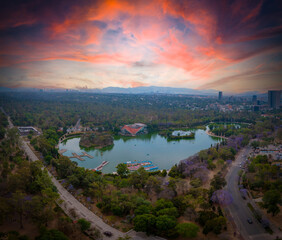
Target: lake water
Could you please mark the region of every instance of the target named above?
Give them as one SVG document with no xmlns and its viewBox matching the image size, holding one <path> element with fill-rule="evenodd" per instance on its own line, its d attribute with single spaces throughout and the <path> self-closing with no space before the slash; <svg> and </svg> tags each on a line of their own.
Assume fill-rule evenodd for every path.
<svg viewBox="0 0 282 240">
<path fill-rule="evenodd" d="M 195 139 L 183 139 L 175 141 L 167 141 L 167 139 L 157 134 L 148 134 L 132 138 L 126 137 L 119 137 L 115 138 L 113 147 L 106 150 L 93 149 L 89 150 L 82 149 L 79 145 L 80 138 L 73 138 L 59 144 L 59 149 L 64 149 L 68 150 L 63 155 L 68 156 L 72 156 L 72 153 L 82 154 L 83 151 L 94 157 L 93 159 L 86 157 L 82 157 L 86 161 L 81 161 L 75 158 L 71 158 L 71 160 L 77 162 L 78 166 L 93 169 L 102 163 L 102 161 L 107 161 L 110 163 L 104 167 L 102 171 L 104 173 L 110 173 L 116 171 L 116 167 L 119 163 L 123 163 L 129 161 L 144 161 L 149 160 L 161 170 L 164 169 L 169 169 L 181 160 L 193 155 L 201 150 L 209 148 L 212 145 L 220 142 L 220 138 L 212 137 L 206 134 L 204 130 L 195 130 Z"/>
</svg>

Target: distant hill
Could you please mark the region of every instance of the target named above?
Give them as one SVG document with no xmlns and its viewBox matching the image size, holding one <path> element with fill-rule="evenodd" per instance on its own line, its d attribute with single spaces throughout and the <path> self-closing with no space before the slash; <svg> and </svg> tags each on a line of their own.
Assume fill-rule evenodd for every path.
<svg viewBox="0 0 282 240">
<path fill-rule="evenodd" d="M 15 89 L 10 88 L 0 87 L 0 92 L 17 91 L 17 92 L 21 91 L 30 92 L 42 91 L 47 92 L 67 92 L 65 91 L 74 92 L 78 92 L 101 93 L 109 93 L 132 94 L 178 94 L 197 95 L 216 96 L 218 93 L 218 91 L 213 89 L 205 90 L 201 90 L 185 88 L 162 87 L 154 86 L 149 86 L 145 87 L 126 88 L 116 87 L 109 87 L 101 89 L 47 89 L 41 90 L 43 89 L 29 88 L 13 88 Z M 266 95 L 256 92 L 246 92 L 238 94 L 235 94 L 223 92 L 224 96 L 236 95 L 237 96 L 251 96 L 253 95 L 264 96 Z"/>
<path fill-rule="evenodd" d="M 128 88 L 110 87 L 102 89 L 101 88 L 101 92 L 106 93 L 119 93 L 138 94 L 180 94 L 199 95 L 213 95 L 217 93 L 217 91 L 215 90 L 199 90 L 184 88 L 161 87 L 154 86 L 151 86 L 147 87 L 142 87 Z"/>
</svg>

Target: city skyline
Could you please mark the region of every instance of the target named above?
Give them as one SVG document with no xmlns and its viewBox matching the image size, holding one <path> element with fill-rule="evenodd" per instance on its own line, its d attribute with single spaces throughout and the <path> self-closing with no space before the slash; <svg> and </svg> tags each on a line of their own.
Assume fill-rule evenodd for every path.
<svg viewBox="0 0 282 240">
<path fill-rule="evenodd" d="M 201 90 L 212 89 L 219 91 L 237 93 L 250 91 L 265 92 L 269 89 L 281 90 L 282 63 L 281 59 L 282 21 L 280 16 L 281 8 L 279 1 L 220 1 L 215 4 L 205 1 L 112 1 L 54 1 L 42 2 L 33 0 L 25 3 L 18 1 L 1 3 L 0 46 L 0 87 L 18 88 L 16 87 L 39 88 L 86 89 L 112 87 L 128 87 L 151 86 L 188 88 Z"/>
</svg>

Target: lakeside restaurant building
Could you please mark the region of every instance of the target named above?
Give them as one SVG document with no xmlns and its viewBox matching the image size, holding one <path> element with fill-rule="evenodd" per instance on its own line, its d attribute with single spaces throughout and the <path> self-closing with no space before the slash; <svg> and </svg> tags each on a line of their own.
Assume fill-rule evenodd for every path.
<svg viewBox="0 0 282 240">
<path fill-rule="evenodd" d="M 147 132 L 147 125 L 140 123 L 136 123 L 129 125 L 125 125 L 121 128 L 121 132 L 119 132 L 123 135 L 130 136 L 134 136 L 144 134 L 148 133 Z"/>
<path fill-rule="evenodd" d="M 40 133 L 38 130 L 31 126 L 26 126 L 28 127 L 18 127 L 18 128 L 20 135 L 25 136 L 23 135 L 27 135 L 31 132 L 33 132 L 37 135 L 41 134 Z"/>
</svg>

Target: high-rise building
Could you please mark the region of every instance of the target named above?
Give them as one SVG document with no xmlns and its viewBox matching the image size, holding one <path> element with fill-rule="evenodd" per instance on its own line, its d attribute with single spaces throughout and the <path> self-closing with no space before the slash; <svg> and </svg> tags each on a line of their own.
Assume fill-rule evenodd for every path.
<svg viewBox="0 0 282 240">
<path fill-rule="evenodd" d="M 257 95 L 253 95 L 252 99 L 252 103 L 255 105 L 257 105 Z"/>
<path fill-rule="evenodd" d="M 253 107 L 253 111 L 255 111 L 256 112 L 260 110 L 260 106 L 256 105 L 254 106 Z"/>
<path fill-rule="evenodd" d="M 280 108 L 280 100 L 281 90 L 270 90 L 272 91 L 268 91 L 268 101 L 269 107 L 276 109 Z"/>
<path fill-rule="evenodd" d="M 219 101 L 223 100 L 222 99 L 222 95 L 223 97 L 222 92 L 223 91 L 219 91 L 218 98 Z"/>
</svg>

